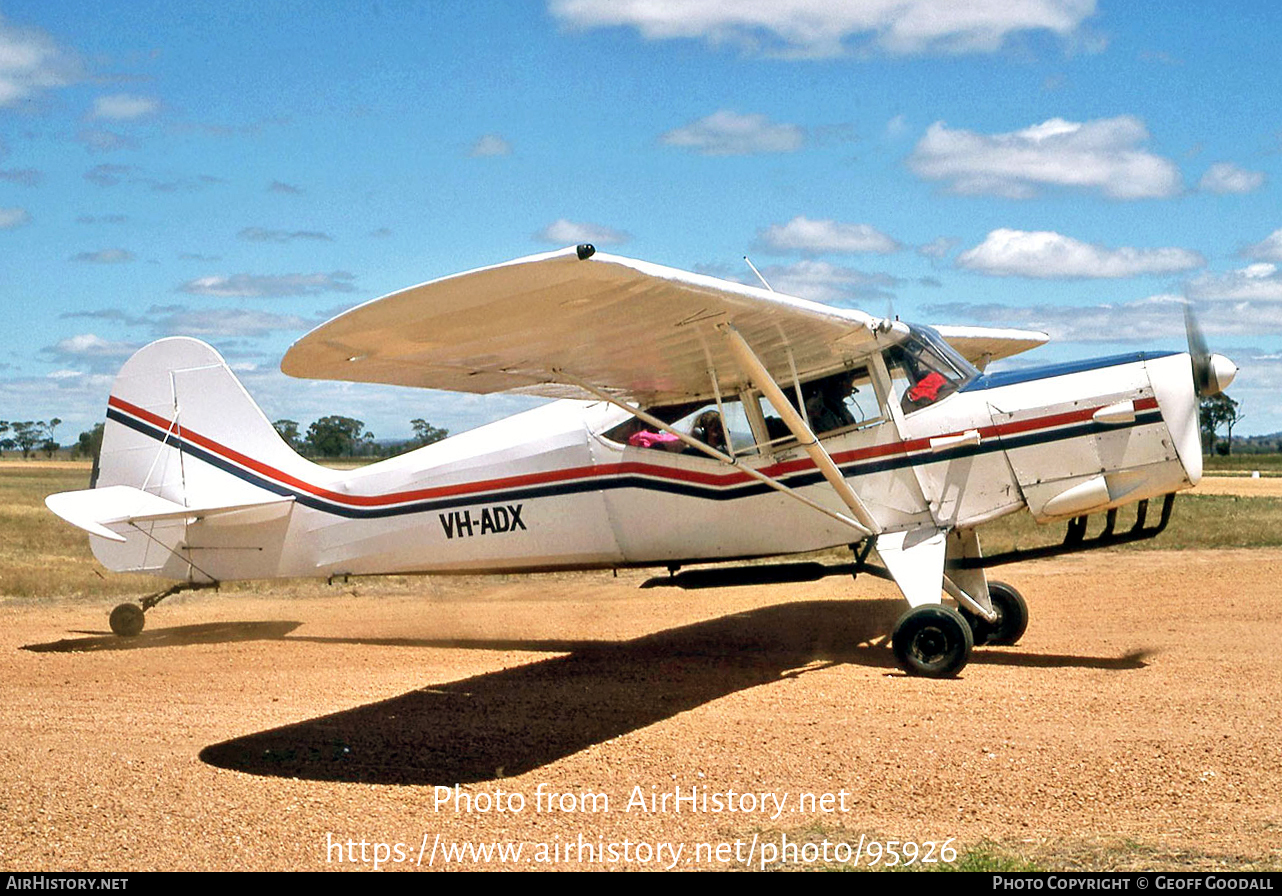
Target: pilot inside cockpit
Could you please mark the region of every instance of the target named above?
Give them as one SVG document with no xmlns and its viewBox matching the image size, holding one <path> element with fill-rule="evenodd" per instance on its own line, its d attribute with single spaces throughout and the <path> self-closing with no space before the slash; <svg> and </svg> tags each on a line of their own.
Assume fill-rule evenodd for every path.
<svg viewBox="0 0 1282 896">
<path fill-rule="evenodd" d="M 857 391 L 854 384 L 857 377 L 854 372 L 845 372 L 807 385 L 803 390 L 806 412 L 812 432 L 820 434 L 854 425 L 857 421 L 847 405 L 847 401 Z"/>
<path fill-rule="evenodd" d="M 913 326 L 909 337 L 899 344 L 885 350 L 884 358 L 904 414 L 929 406 L 953 393 L 978 374 L 977 370 L 948 345 L 932 330 L 925 327 Z"/>
</svg>

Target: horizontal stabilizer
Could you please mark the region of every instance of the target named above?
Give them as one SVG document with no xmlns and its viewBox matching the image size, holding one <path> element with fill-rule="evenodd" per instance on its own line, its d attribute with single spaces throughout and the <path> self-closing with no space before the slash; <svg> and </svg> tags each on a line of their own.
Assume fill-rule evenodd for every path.
<svg viewBox="0 0 1282 896">
<path fill-rule="evenodd" d="M 191 521 L 228 513 L 271 508 L 285 511 L 295 498 L 273 496 L 257 501 L 225 505 L 201 506 L 185 506 L 130 486 L 117 485 L 93 489 L 59 493 L 46 498 L 46 506 L 64 520 L 91 534 L 117 542 L 125 542 L 125 538 L 107 527 L 112 525 L 185 519 Z"/>
</svg>

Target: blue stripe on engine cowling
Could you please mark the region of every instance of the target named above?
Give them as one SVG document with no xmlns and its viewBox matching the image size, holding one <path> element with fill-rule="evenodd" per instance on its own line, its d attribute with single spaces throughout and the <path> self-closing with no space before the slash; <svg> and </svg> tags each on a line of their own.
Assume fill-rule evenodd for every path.
<svg viewBox="0 0 1282 896">
<path fill-rule="evenodd" d="M 960 391 L 978 391 L 1076 373 L 1167 357 L 1179 352 L 1137 352 L 1104 357 L 1065 362 L 1051 365 L 997 372 L 983 375 L 966 384 Z"/>
</svg>

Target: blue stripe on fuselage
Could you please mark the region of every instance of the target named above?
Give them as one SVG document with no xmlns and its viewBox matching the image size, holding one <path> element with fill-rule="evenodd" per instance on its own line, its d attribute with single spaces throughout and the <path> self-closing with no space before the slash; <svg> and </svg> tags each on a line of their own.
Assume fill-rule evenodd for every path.
<svg viewBox="0 0 1282 896">
<path fill-rule="evenodd" d="M 964 392 L 984 390 L 1059 376 L 1167 357 L 1178 352 L 1138 352 L 1098 358 L 1079 360 L 1044 366 L 1005 371 L 982 375 L 966 384 L 960 391 Z"/>
</svg>

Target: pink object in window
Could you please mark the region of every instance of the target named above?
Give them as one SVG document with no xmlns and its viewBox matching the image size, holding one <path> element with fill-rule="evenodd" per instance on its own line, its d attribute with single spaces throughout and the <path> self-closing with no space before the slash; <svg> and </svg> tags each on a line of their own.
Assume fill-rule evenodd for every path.
<svg viewBox="0 0 1282 896">
<path fill-rule="evenodd" d="M 632 435 L 628 440 L 627 444 L 632 447 L 653 448 L 659 448 L 680 441 L 676 436 L 668 433 L 643 430 Z"/>
</svg>

